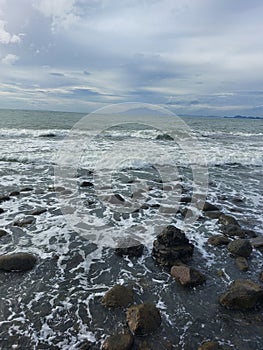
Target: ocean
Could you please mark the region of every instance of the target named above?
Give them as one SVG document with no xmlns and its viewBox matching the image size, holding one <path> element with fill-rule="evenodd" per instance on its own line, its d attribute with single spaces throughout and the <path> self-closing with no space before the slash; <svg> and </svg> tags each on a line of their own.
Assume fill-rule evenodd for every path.
<svg viewBox="0 0 263 350">
<path fill-rule="evenodd" d="M 118 283 L 134 287 L 136 303 L 153 302 L 161 311 L 162 325 L 158 331 L 142 339 L 154 345 L 153 349 L 165 349 L 166 342 L 173 344 L 175 349 L 196 350 L 203 340 L 217 340 L 229 349 L 248 350 L 261 350 L 263 342 L 263 328 L 262 307 L 245 312 L 224 309 L 218 302 L 219 297 L 234 279 L 245 278 L 260 283 L 258 277 L 263 268 L 262 251 L 254 249 L 249 260 L 249 271 L 239 271 L 226 249 L 207 245 L 207 238 L 221 232 L 217 219 L 204 217 L 198 208 L 181 209 L 181 197 L 195 197 L 202 202 L 205 197 L 223 212 L 236 218 L 243 228 L 254 231 L 258 236 L 263 236 L 263 119 L 249 119 L 214 117 L 174 117 L 170 114 L 165 118 L 154 111 L 150 119 L 137 110 L 125 117 L 121 114 L 113 118 L 101 112 L 84 118 L 84 114 L 40 111 L 0 110 L 0 195 L 7 195 L 15 191 L 20 192 L 1 202 L 0 227 L 9 233 L 0 238 L 0 255 L 18 252 L 30 252 L 38 258 L 36 267 L 30 272 L 0 272 L 0 349 L 78 349 L 89 343 L 91 349 L 99 349 L 106 337 L 126 328 L 125 313 L 122 309 L 113 310 L 105 308 L 100 301 L 107 290 Z M 186 235 L 196 248 L 190 264 L 203 272 L 207 278 L 206 284 L 192 289 L 184 289 L 171 277 L 169 271 L 158 266 L 151 255 L 152 244 L 158 231 L 169 223 L 186 230 Z M 117 257 L 114 252 L 114 244 L 122 236 L 133 236 L 145 244 L 144 254 L 140 258 Z M 33 218 L 29 225 L 15 226 L 14 221 L 31 216 L 35 208 L 45 208 L 45 212 Z M 116 202 L 116 193 L 123 198 Z M 188 210 L 185 217 L 182 210 Z M 132 203 L 137 194 L 138 200 Z"/>
</svg>

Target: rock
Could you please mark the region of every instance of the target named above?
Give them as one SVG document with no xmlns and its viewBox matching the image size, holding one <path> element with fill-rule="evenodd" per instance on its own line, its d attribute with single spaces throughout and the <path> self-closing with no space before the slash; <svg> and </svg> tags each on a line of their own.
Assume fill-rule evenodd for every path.
<svg viewBox="0 0 263 350">
<path fill-rule="evenodd" d="M 218 219 L 222 213 L 219 211 L 206 211 L 205 214 L 206 216 L 212 219 Z"/>
<path fill-rule="evenodd" d="M 248 271 L 249 267 L 248 262 L 246 258 L 241 256 L 238 256 L 235 260 L 236 265 L 239 270 L 242 271 Z"/>
<path fill-rule="evenodd" d="M 203 207 L 203 211 L 207 212 L 208 211 L 219 211 L 219 208 L 213 204 L 209 203 L 210 202 L 205 202 Z"/>
<path fill-rule="evenodd" d="M 18 191 L 13 191 L 9 194 L 10 198 L 12 196 L 16 196 L 20 195 L 20 192 Z"/>
<path fill-rule="evenodd" d="M 230 243 L 230 239 L 226 237 L 223 235 L 214 235 L 210 237 L 208 237 L 210 238 L 206 241 L 210 244 L 215 246 L 226 245 Z"/>
<path fill-rule="evenodd" d="M 0 238 L 7 235 L 9 233 L 3 229 L 0 229 Z"/>
<path fill-rule="evenodd" d="M 30 225 L 34 223 L 35 222 L 35 218 L 29 217 L 24 217 L 26 218 L 19 219 L 14 221 L 13 226 L 24 227 L 28 225 Z"/>
<path fill-rule="evenodd" d="M 5 201 L 9 201 L 11 198 L 7 195 L 0 195 L 0 203 L 4 202 Z"/>
<path fill-rule="evenodd" d="M 0 208 L 0 214 L 4 213 L 5 212 L 3 208 Z"/>
<path fill-rule="evenodd" d="M 221 214 L 219 218 L 219 223 L 225 226 L 226 225 L 231 225 L 240 226 L 235 218 L 229 215 L 223 214 Z"/>
<path fill-rule="evenodd" d="M 212 341 L 205 341 L 207 342 L 203 342 L 198 348 L 198 350 L 221 350 L 222 348 L 218 342 Z"/>
<path fill-rule="evenodd" d="M 157 134 L 156 140 L 172 141 L 174 140 L 173 137 L 169 136 L 171 135 L 165 134 L 159 134 L 158 136 Z"/>
<path fill-rule="evenodd" d="M 171 274 L 182 286 L 191 287 L 197 286 L 202 284 L 206 281 L 206 277 L 201 273 L 195 269 L 185 265 L 180 265 L 182 266 L 173 266 L 171 269 Z"/>
<path fill-rule="evenodd" d="M 31 270 L 35 265 L 37 260 L 35 256 L 31 254 L 27 253 L 15 253 L 11 254 L 5 255 L 0 256 L 0 270 L 9 271 L 24 271 Z"/>
<path fill-rule="evenodd" d="M 263 296 L 263 290 L 261 286 L 249 280 L 235 280 L 230 286 L 229 290 L 220 297 L 219 301 L 221 305 L 225 307 L 230 309 L 241 310 L 245 310 L 250 309 L 256 306 L 256 305 Z"/>
<path fill-rule="evenodd" d="M 131 350 L 133 345 L 134 340 L 132 335 L 130 334 L 116 334 L 118 335 L 113 335 L 107 338 L 103 344 L 102 347 L 103 350 Z"/>
<path fill-rule="evenodd" d="M 250 240 L 251 245 L 255 248 L 258 248 L 263 247 L 263 236 L 259 236 L 251 239 Z"/>
<path fill-rule="evenodd" d="M 119 240 L 117 247 L 116 249 L 115 247 L 115 254 L 119 256 L 138 257 L 142 256 L 144 249 L 144 245 L 139 241 L 130 237 L 126 238 Z"/>
<path fill-rule="evenodd" d="M 263 272 L 262 270 L 259 276 L 260 281 L 262 281 L 263 283 Z"/>
<path fill-rule="evenodd" d="M 187 262 L 191 257 L 193 255 L 194 247 L 189 241 L 186 237 L 184 232 L 174 226 L 169 225 L 159 234 L 153 244 L 153 248 L 152 253 L 153 256 L 160 265 L 165 266 L 169 266 L 177 265 L 178 261 Z"/>
<path fill-rule="evenodd" d="M 228 244 L 227 249 L 228 247 L 229 252 L 235 256 L 239 256 L 247 258 L 248 257 L 249 257 L 252 251 L 252 247 L 250 242 L 248 241 L 250 240 L 242 239 L 236 239 Z"/>
<path fill-rule="evenodd" d="M 50 133 L 52 132 L 44 134 L 39 135 L 40 138 L 52 138 L 56 137 L 56 134 L 54 133 Z"/>
<path fill-rule="evenodd" d="M 93 187 L 93 183 L 89 181 L 83 181 L 80 185 L 80 187 Z"/>
<path fill-rule="evenodd" d="M 129 307 L 127 311 L 126 318 L 128 325 L 131 331 L 136 335 L 141 336 L 150 334 L 159 328 L 161 324 L 161 316 L 159 311 L 156 306 L 150 303 L 146 303 L 144 304 L 136 305 Z"/>
<path fill-rule="evenodd" d="M 40 215 L 48 210 L 45 208 L 37 208 L 33 210 L 30 214 L 35 216 Z"/>
<path fill-rule="evenodd" d="M 20 188 L 20 192 L 28 192 L 33 191 L 33 188 L 31 187 L 25 187 L 21 189 Z"/>
<path fill-rule="evenodd" d="M 102 299 L 101 301 L 104 306 L 111 308 L 122 307 L 126 307 L 133 302 L 134 298 L 134 294 L 132 289 L 124 286 L 122 285 L 116 285 L 113 287 L 108 291 L 106 293 Z"/>
<path fill-rule="evenodd" d="M 246 238 L 245 237 L 245 233 L 243 229 L 238 225 L 229 224 L 222 227 L 223 234 L 227 236 L 234 237 Z"/>
</svg>

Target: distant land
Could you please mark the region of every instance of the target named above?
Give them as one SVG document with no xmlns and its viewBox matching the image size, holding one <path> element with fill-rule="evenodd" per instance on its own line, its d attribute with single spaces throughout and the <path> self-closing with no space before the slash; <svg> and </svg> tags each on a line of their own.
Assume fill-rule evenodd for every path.
<svg viewBox="0 0 263 350">
<path fill-rule="evenodd" d="M 224 118 L 228 118 L 241 119 L 263 119 L 263 117 L 249 116 L 235 115 L 237 116 L 224 116 Z"/>
</svg>

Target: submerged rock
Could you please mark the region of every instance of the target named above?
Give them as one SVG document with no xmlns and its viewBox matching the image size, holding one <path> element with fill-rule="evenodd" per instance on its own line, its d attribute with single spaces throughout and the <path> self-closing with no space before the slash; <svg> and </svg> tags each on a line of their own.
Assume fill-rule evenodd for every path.
<svg viewBox="0 0 263 350">
<path fill-rule="evenodd" d="M 119 256 L 138 257 L 142 256 L 144 249 L 144 245 L 139 241 L 133 238 L 129 237 L 127 238 L 126 238 L 119 240 L 117 247 L 115 249 L 115 254 Z"/>
<path fill-rule="evenodd" d="M 101 303 L 107 307 L 112 308 L 122 307 L 126 307 L 132 303 L 134 299 L 134 294 L 132 289 L 124 286 L 122 285 L 116 285 L 113 287 L 108 291 L 106 293 L 103 298 L 102 297 Z"/>
<path fill-rule="evenodd" d="M 148 303 L 144 303 L 146 304 L 135 305 L 128 308 L 126 316 L 126 319 L 130 329 L 135 335 L 141 336 L 150 334 L 159 328 L 162 322 L 160 313 L 154 304 Z"/>
<path fill-rule="evenodd" d="M 229 215 L 223 214 L 221 214 L 218 221 L 219 221 L 220 224 L 225 225 L 233 225 L 240 226 L 236 219 L 233 217 Z"/>
<path fill-rule="evenodd" d="M 224 245 L 228 245 L 230 243 L 230 239 L 226 237 L 223 235 L 214 235 L 210 237 L 209 238 L 207 241 L 209 244 L 216 246 Z"/>
<path fill-rule="evenodd" d="M 0 195 L 0 203 L 4 202 L 5 201 L 9 201 L 11 198 L 7 195 Z"/>
<path fill-rule="evenodd" d="M 30 214 L 35 216 L 40 215 L 48 210 L 45 208 L 37 208 L 33 210 Z"/>
<path fill-rule="evenodd" d="M 176 265 L 179 261 L 186 262 L 190 259 L 193 254 L 194 248 L 193 244 L 189 243 L 189 241 L 186 237 L 184 232 L 174 226 L 169 225 L 159 234 L 153 244 L 153 248 L 152 253 L 153 256 L 160 265 L 165 266 L 171 266 Z"/>
<path fill-rule="evenodd" d="M 20 195 L 20 192 L 18 191 L 13 191 L 9 194 L 10 198 L 12 196 L 16 196 Z"/>
<path fill-rule="evenodd" d="M 219 301 L 221 305 L 229 309 L 242 310 L 250 309 L 256 306 L 256 305 L 263 296 L 263 290 L 261 286 L 249 280 L 235 280 L 230 286 L 229 290 L 220 297 Z"/>
<path fill-rule="evenodd" d="M 222 213 L 219 211 L 206 211 L 205 214 L 206 216 L 212 219 L 218 219 Z"/>
<path fill-rule="evenodd" d="M 202 273 L 195 269 L 191 267 L 185 265 L 182 265 L 178 266 L 173 266 L 171 269 L 171 274 L 182 286 L 191 287 L 197 286 L 203 284 L 206 280 L 206 278 Z"/>
<path fill-rule="evenodd" d="M 131 350 L 133 345 L 134 340 L 132 335 L 130 334 L 115 334 L 117 335 L 113 335 L 107 338 L 103 344 L 102 347 L 103 350 Z"/>
<path fill-rule="evenodd" d="M 246 258 L 241 256 L 238 256 L 235 260 L 236 265 L 239 270 L 242 271 L 248 271 L 249 267 L 248 262 Z"/>
<path fill-rule="evenodd" d="M 4 213 L 5 212 L 3 208 L 0 208 L 0 214 Z"/>
<path fill-rule="evenodd" d="M 236 239 L 228 244 L 227 249 L 228 247 L 229 252 L 235 256 L 239 256 L 247 258 L 248 257 L 251 255 L 252 249 L 251 242 L 250 244 L 249 240 L 243 239 Z"/>
<path fill-rule="evenodd" d="M 35 265 L 37 260 L 35 256 L 31 254 L 27 253 L 15 253 L 11 254 L 5 255 L 0 256 L 0 270 L 9 271 L 24 271 L 31 270 Z"/>
<path fill-rule="evenodd" d="M 80 187 L 93 187 L 93 183 L 89 181 L 83 181 L 80 185 Z"/>
</svg>

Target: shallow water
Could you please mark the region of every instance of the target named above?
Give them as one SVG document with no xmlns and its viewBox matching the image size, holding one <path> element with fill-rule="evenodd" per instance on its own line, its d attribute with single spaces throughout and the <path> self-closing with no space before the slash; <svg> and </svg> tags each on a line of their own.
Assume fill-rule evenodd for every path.
<svg viewBox="0 0 263 350">
<path fill-rule="evenodd" d="M 218 303 L 219 296 L 224 292 L 231 281 L 237 278 L 250 278 L 256 282 L 262 267 L 262 252 L 254 250 L 249 262 L 250 268 L 246 273 L 237 270 L 234 262 L 225 249 L 211 247 L 206 244 L 207 237 L 221 232 L 216 220 L 201 218 L 193 223 L 186 233 L 195 246 L 195 251 L 191 264 L 204 272 L 207 277 L 206 285 L 190 290 L 183 289 L 170 277 L 169 272 L 160 268 L 151 257 L 151 247 L 161 221 L 174 223 L 179 227 L 183 227 L 184 218 L 175 208 L 175 199 L 192 193 L 193 172 L 188 159 L 176 141 L 155 140 L 158 134 L 156 130 L 140 130 L 134 127 L 106 130 L 105 134 L 94 141 L 82 156 L 75 178 L 60 183 L 64 178 L 56 179 L 56 184 L 70 188 L 72 192 L 54 192 L 54 167 L 57 163 L 58 153 L 70 129 L 82 115 L 45 112 L 0 111 L 0 136 L 1 154 L 0 159 L 1 193 L 5 194 L 31 186 L 33 191 L 23 192 L 0 205 L 6 211 L 0 215 L 1 228 L 8 230 L 8 235 L 0 238 L 0 254 L 22 251 L 32 252 L 39 258 L 36 268 L 26 273 L 0 273 L 0 349 L 76 349 L 87 340 L 93 343 L 92 348 L 99 348 L 106 336 L 126 327 L 124 310 L 108 310 L 100 304 L 100 299 L 109 288 L 117 283 L 133 286 L 136 294 L 136 303 L 153 301 L 160 309 L 162 314 L 162 326 L 155 334 L 146 338 L 155 345 L 155 349 L 163 349 L 164 338 L 174 344 L 176 349 L 193 350 L 205 339 L 216 339 L 235 350 L 262 349 L 263 335 L 262 307 L 246 313 L 225 310 Z M 262 222 L 263 121 L 216 118 L 184 118 L 202 149 L 202 155 L 207 159 L 209 179 L 208 198 L 225 212 L 234 216 L 242 226 L 253 230 L 259 235 L 263 235 Z M 144 255 L 140 258 L 119 258 L 105 242 L 105 235 L 128 235 L 131 231 L 146 244 Z M 142 202 L 149 205 L 147 209 L 125 213 L 113 209 L 105 197 L 113 193 L 118 193 L 127 198 L 135 189 L 140 191 Z M 96 181 L 95 174 L 88 172 L 95 169 L 97 159 L 102 153 L 104 157 L 100 169 L 105 186 L 99 189 L 78 187 L 82 181 Z M 44 207 L 48 211 L 35 217 L 35 223 L 21 228 L 13 226 L 14 220 L 27 215 L 37 207 Z M 86 230 L 78 229 L 78 221 L 91 224 L 96 238 L 87 241 Z M 136 150 L 136 156 L 124 162 L 120 150 L 127 155 L 135 144 L 146 146 Z M 167 216 L 161 214 L 156 204 L 166 209 Z M 167 132 L 173 134 L 172 125 L 166 125 Z M 218 275 L 218 270 L 225 270 L 225 278 Z M 72 210 L 66 216 L 64 205 Z M 118 143 L 122 146 L 117 148 L 118 152 L 112 152 Z M 52 133 L 57 136 L 40 137 Z M 103 238 L 98 238 L 98 231 Z"/>
</svg>

